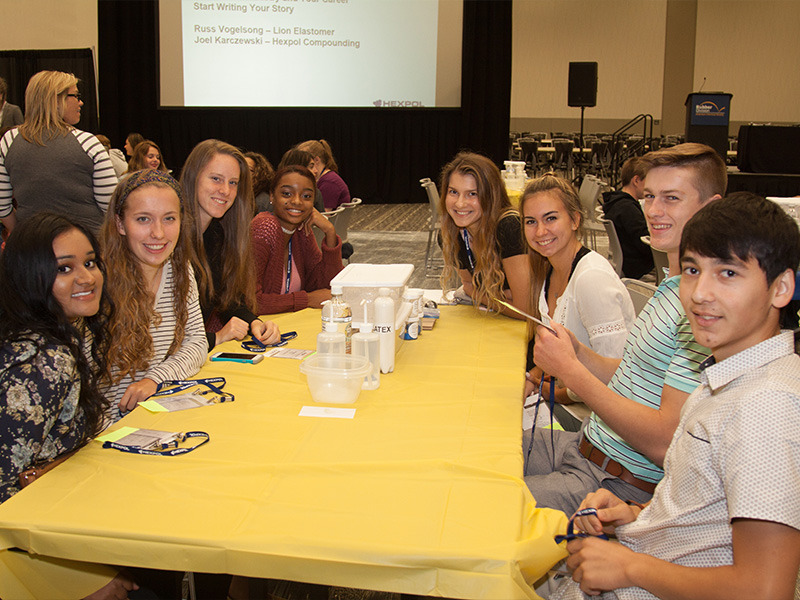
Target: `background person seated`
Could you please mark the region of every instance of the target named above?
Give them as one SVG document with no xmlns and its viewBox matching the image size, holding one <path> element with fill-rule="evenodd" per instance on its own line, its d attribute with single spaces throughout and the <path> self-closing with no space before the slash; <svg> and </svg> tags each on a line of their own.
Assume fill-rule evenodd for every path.
<svg viewBox="0 0 800 600">
<path fill-rule="evenodd" d="M 646 164 L 640 157 L 632 157 L 624 163 L 620 172 L 622 186 L 619 190 L 604 192 L 602 196 L 602 206 L 605 218 L 613 222 L 621 246 L 623 258 L 622 277 L 638 279 L 655 269 L 651 247 L 641 240 L 641 236 L 648 236 L 649 232 L 640 201 L 644 196 L 644 183 L 646 172 Z"/>
</svg>

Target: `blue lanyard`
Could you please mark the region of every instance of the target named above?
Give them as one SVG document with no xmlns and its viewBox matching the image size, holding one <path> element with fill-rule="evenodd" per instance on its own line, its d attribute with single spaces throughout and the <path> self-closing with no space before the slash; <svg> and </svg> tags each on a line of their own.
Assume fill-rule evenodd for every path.
<svg viewBox="0 0 800 600">
<path fill-rule="evenodd" d="M 290 290 L 291 279 L 292 267 L 292 238 L 290 238 L 288 244 L 288 251 L 286 275 L 285 294 L 288 294 Z"/>
<path fill-rule="evenodd" d="M 191 452 L 209 441 L 210 437 L 208 433 L 200 431 L 190 431 L 192 432 L 181 433 L 173 440 L 162 445 L 162 450 L 150 450 L 135 446 L 130 446 L 113 442 L 107 441 L 102 444 L 104 449 L 110 448 L 129 453 L 159 456 L 175 456 Z M 205 438 L 200 443 L 190 447 L 178 448 L 176 444 L 190 438 Z M 169 446 L 173 446 L 170 450 Z"/>
<path fill-rule="evenodd" d="M 542 400 L 542 393 L 545 376 L 543 371 L 538 390 L 539 400 L 537 401 L 534 413 L 533 424 L 530 440 L 525 458 L 524 470 L 523 473 L 527 473 L 527 466 L 529 462 L 533 444 L 538 413 Z M 553 427 L 554 421 L 553 414 L 555 402 L 555 379 L 551 378 L 550 385 L 549 403 L 550 411 L 550 432 L 552 453 L 552 470 L 555 471 L 555 452 Z"/>
<path fill-rule="evenodd" d="M 233 401 L 235 398 L 233 394 L 221 391 L 226 384 L 225 377 L 215 377 L 192 380 L 169 380 L 159 383 L 156 392 L 150 398 L 166 396 L 178 394 L 196 386 L 206 386 L 212 392 L 216 394 L 220 397 L 220 402 Z"/>
<path fill-rule="evenodd" d="M 592 515 L 597 516 L 597 508 L 586 508 L 578 511 L 569 519 L 567 529 L 566 535 L 556 535 L 554 539 L 556 544 L 559 544 L 564 541 L 570 541 L 577 538 L 589 537 L 591 535 L 584 532 L 574 533 L 574 520 L 576 517 L 580 517 Z M 601 534 L 597 536 L 593 536 L 605 540 L 609 540 L 608 536 L 604 534 Z"/>
<path fill-rule="evenodd" d="M 279 342 L 267 345 L 264 344 L 256 338 L 251 336 L 251 340 L 245 341 L 241 343 L 242 348 L 251 352 L 262 353 L 268 348 L 285 346 L 288 342 L 288 341 L 297 337 L 297 332 L 293 331 L 281 334 Z"/>
<path fill-rule="evenodd" d="M 466 247 L 466 251 L 471 271 L 474 271 L 475 267 L 473 253 L 472 253 L 469 241 L 469 234 L 466 228 L 460 231 Z"/>
</svg>

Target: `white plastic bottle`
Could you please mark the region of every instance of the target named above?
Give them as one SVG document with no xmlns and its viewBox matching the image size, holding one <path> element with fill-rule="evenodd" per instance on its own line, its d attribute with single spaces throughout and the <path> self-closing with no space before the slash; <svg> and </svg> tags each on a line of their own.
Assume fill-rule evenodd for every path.
<svg viewBox="0 0 800 600">
<path fill-rule="evenodd" d="M 380 384 L 380 359 L 379 336 L 374 330 L 373 323 L 369 321 L 368 314 L 368 306 L 369 302 L 365 299 L 362 299 L 361 304 L 364 310 L 363 321 L 359 323 L 353 323 L 353 328 L 359 330 L 352 337 L 352 355 L 359 355 L 367 357 L 370 362 L 370 372 L 366 375 L 362 384 L 362 390 L 373 390 L 378 388 Z"/>
<path fill-rule="evenodd" d="M 327 310 L 322 311 L 323 330 L 328 331 L 334 330 L 341 332 L 345 335 L 346 354 L 351 354 L 352 320 L 352 312 L 350 307 L 343 299 L 341 286 L 332 286 L 331 290 L 332 298 L 327 306 Z"/>
<path fill-rule="evenodd" d="M 394 368 L 395 352 L 395 330 L 394 326 L 395 316 L 395 301 L 390 297 L 391 290 L 388 288 L 379 288 L 379 297 L 373 302 L 374 312 L 374 330 L 379 336 L 381 372 L 385 374 L 392 372 Z"/>
<path fill-rule="evenodd" d="M 422 289 L 417 288 L 413 288 L 408 290 L 413 296 L 414 308 L 412 312 L 419 320 L 419 327 L 418 336 L 423 335 L 422 323 L 422 319 L 424 315 L 424 293 Z"/>
<path fill-rule="evenodd" d="M 402 340 L 414 340 L 418 339 L 420 328 L 420 320 L 419 315 L 416 310 L 415 297 L 411 289 L 406 289 L 403 294 L 403 305 L 408 304 L 409 308 L 409 315 L 405 322 L 404 329 L 401 336 Z"/>
</svg>

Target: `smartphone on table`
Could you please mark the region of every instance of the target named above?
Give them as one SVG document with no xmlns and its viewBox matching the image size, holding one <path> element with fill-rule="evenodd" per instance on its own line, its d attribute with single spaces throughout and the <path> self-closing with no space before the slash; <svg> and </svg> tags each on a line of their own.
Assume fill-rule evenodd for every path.
<svg viewBox="0 0 800 600">
<path fill-rule="evenodd" d="M 211 355 L 211 361 L 225 361 L 255 364 L 261 362 L 264 358 L 263 354 L 242 353 L 228 352 L 217 352 Z"/>
</svg>

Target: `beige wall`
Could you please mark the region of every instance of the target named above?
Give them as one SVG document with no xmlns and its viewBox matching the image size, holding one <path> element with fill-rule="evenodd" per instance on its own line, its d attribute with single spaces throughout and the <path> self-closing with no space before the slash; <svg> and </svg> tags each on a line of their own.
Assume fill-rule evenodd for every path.
<svg viewBox="0 0 800 600">
<path fill-rule="evenodd" d="M 0 50 L 37 49 L 97 48 L 97 0 L 0 0 L 0 23 L 2 27 L 0 38 Z"/>
<path fill-rule="evenodd" d="M 620 124 L 641 113 L 648 113 L 660 120 L 662 102 L 666 12 L 667 0 L 515 0 L 513 8 L 513 42 L 511 119 L 548 119 L 560 125 L 580 118 L 580 109 L 567 107 L 568 73 L 569 61 L 598 61 L 598 83 L 597 106 L 586 110 L 586 119 L 603 126 Z"/>
<path fill-rule="evenodd" d="M 698 0 L 697 35 L 694 71 L 694 85 L 698 89 L 706 76 L 705 90 L 732 92 L 731 121 L 800 122 L 800 47 L 797 42 L 800 35 L 800 3 L 796 0 Z"/>
<path fill-rule="evenodd" d="M 684 100 L 688 92 L 699 89 L 706 77 L 705 91 L 725 91 L 733 94 L 730 131 L 735 135 L 741 122 L 800 122 L 800 52 L 796 41 L 800 27 L 800 0 L 514 0 L 511 120 L 512 131 L 578 130 L 581 109 L 567 107 L 567 78 L 569 61 L 598 61 L 598 106 L 586 109 L 586 131 L 611 131 L 641 112 L 651 113 L 658 121 L 654 133 L 681 133 L 684 128 Z"/>
</svg>

